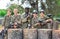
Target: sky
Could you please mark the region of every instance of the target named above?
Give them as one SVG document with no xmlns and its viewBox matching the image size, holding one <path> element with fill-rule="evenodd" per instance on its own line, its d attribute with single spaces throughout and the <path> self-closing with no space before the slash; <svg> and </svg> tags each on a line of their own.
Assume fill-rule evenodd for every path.
<svg viewBox="0 0 60 39">
<path fill-rule="evenodd" d="M 6 9 L 9 5 L 10 7 L 11 1 L 10 0 L 0 0 L 0 9 Z M 17 4 L 18 3 L 17 0 L 13 0 L 15 1 L 11 3 L 16 3 Z M 19 2 L 21 5 L 21 0 Z"/>
</svg>

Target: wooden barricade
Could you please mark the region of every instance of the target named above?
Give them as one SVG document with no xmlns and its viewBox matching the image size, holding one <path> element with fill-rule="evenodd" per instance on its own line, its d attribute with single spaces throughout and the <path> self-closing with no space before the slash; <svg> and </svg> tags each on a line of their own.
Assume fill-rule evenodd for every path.
<svg viewBox="0 0 60 39">
<path fill-rule="evenodd" d="M 24 28 L 23 33 L 24 38 L 22 39 L 37 39 L 37 29 L 25 29 Z"/>
<path fill-rule="evenodd" d="M 8 39 L 22 39 L 23 38 L 22 33 L 22 29 L 8 29 Z"/>
<path fill-rule="evenodd" d="M 60 30 L 53 30 L 52 39 L 60 39 Z"/>
<path fill-rule="evenodd" d="M 52 30 L 50 29 L 38 29 L 38 39 L 52 39 L 51 35 L 52 37 Z"/>
</svg>

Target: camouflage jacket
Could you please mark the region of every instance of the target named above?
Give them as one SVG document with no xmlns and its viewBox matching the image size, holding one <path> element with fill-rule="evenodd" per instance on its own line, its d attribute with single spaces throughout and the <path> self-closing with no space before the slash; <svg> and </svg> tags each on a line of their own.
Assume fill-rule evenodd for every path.
<svg viewBox="0 0 60 39">
<path fill-rule="evenodd" d="M 6 15 L 3 20 L 2 25 L 3 26 L 6 28 L 8 28 L 10 25 L 12 16 L 8 16 Z"/>
<path fill-rule="evenodd" d="M 21 27 L 21 15 L 18 14 L 17 16 L 13 15 L 12 18 L 12 24 L 13 26 L 16 21 L 17 25 L 17 26 Z"/>
<path fill-rule="evenodd" d="M 27 14 L 25 13 L 24 13 L 21 15 L 22 19 L 22 28 L 27 28 L 28 26 L 27 18 Z M 30 21 L 29 23 L 31 23 L 31 19 L 32 13 L 31 15 L 30 11 L 28 15 L 30 16 L 29 22 Z"/>
</svg>

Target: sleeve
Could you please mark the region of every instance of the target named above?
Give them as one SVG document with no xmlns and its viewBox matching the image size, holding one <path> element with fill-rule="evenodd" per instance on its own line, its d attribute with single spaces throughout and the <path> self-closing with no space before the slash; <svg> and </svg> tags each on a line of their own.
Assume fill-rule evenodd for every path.
<svg viewBox="0 0 60 39">
<path fill-rule="evenodd" d="M 22 23 L 26 22 L 27 20 L 28 19 L 24 17 L 24 14 L 22 14 L 21 17 Z"/>
<path fill-rule="evenodd" d="M 32 28 L 34 25 L 33 17 L 31 22 L 32 24 Z"/>
<path fill-rule="evenodd" d="M 14 20 L 13 16 L 11 16 L 11 20 L 10 24 L 13 25 L 14 23 L 13 18 Z"/>
<path fill-rule="evenodd" d="M 34 27 L 38 25 L 37 22 L 38 24 L 38 18 L 35 24 L 33 19 L 32 22 L 32 27 Z"/>
<path fill-rule="evenodd" d="M 49 17 L 45 15 L 45 19 L 46 21 Z"/>
<path fill-rule="evenodd" d="M 6 16 L 5 16 L 2 22 L 2 26 L 5 26 L 6 18 Z"/>
<path fill-rule="evenodd" d="M 21 24 L 21 14 L 20 16 L 19 14 L 17 23 Z"/>
</svg>

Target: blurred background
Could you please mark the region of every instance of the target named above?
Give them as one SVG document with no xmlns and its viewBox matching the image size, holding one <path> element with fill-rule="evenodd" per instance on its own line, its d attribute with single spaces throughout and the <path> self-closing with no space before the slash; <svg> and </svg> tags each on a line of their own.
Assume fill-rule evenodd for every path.
<svg viewBox="0 0 60 39">
<path fill-rule="evenodd" d="M 45 12 L 45 14 L 52 14 L 53 15 L 53 19 L 56 20 L 58 19 L 59 20 L 59 24 L 60 22 L 60 0 L 0 0 L 0 33 L 2 30 L 2 21 L 4 18 L 4 17 L 7 13 L 7 9 L 9 9 L 10 8 L 12 12 L 12 16 L 13 14 L 13 10 L 14 8 L 18 8 L 20 14 L 22 14 L 24 12 L 24 8 L 27 6 L 31 7 L 30 10 L 31 13 L 34 9 L 38 11 L 38 14 L 42 8 Z M 60 29 L 60 24 L 57 26 L 59 26 Z M 56 26 L 56 25 L 57 24 L 53 25 Z M 0 38 L 1 39 L 1 35 Z"/>
<path fill-rule="evenodd" d="M 8 7 L 9 8 L 12 10 L 12 14 L 13 14 L 13 10 L 14 8 L 18 8 L 19 10 L 19 12 L 21 15 L 24 11 L 24 6 L 25 8 L 24 4 L 28 5 L 26 6 L 30 5 L 32 8 L 31 9 L 31 13 L 35 8 L 38 12 L 42 9 L 44 9 L 46 14 L 50 13 L 54 16 L 54 20 L 56 20 L 58 17 L 60 20 L 59 16 L 60 18 L 60 0 L 0 0 L 0 25 L 2 21 L 1 20 L 3 19 L 7 12 Z M 29 2 L 24 2 L 27 1 Z"/>
</svg>

